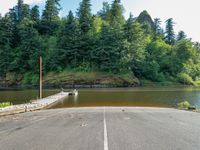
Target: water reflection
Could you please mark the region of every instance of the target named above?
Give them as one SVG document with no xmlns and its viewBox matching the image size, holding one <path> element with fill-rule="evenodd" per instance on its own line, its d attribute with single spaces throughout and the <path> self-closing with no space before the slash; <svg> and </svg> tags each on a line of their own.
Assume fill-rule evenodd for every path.
<svg viewBox="0 0 200 150">
<path fill-rule="evenodd" d="M 200 106 L 200 89 L 198 88 L 165 88 L 161 87 L 163 88 L 134 88 L 126 89 L 128 88 L 120 89 L 85 89 L 79 90 L 79 96 L 77 97 L 72 96 L 64 100 L 64 103 L 57 103 L 53 108 L 75 107 L 107 106 L 133 106 L 154 107 L 175 107 L 177 103 L 186 100 L 190 101 L 191 104 L 194 105 Z"/>
<path fill-rule="evenodd" d="M 76 96 L 70 96 L 64 100 L 59 102 L 51 108 L 79 107 L 105 106 L 133 106 L 154 107 L 175 107 L 177 103 L 181 101 L 188 100 L 192 105 L 196 105 L 200 108 L 200 88 L 188 87 L 182 87 L 184 88 L 176 87 L 158 87 L 154 88 L 147 87 L 143 88 L 128 88 L 106 89 L 79 89 L 79 94 Z M 29 100 L 37 98 L 38 90 L 0 90 L 0 102 L 6 101 L 10 101 L 14 104 L 18 104 L 22 103 L 29 102 Z M 60 91 L 58 90 L 44 90 L 43 96 L 46 96 L 54 94 Z M 67 91 L 67 89 L 64 90 Z"/>
</svg>

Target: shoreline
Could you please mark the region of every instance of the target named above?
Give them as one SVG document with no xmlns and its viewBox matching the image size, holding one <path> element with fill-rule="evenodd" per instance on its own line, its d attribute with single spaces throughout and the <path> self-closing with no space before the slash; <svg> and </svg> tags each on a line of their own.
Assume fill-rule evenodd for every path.
<svg viewBox="0 0 200 150">
<path fill-rule="evenodd" d="M 200 86 L 191 85 L 187 85 L 176 83 L 172 84 L 162 83 L 157 83 L 156 82 L 149 84 L 131 85 L 125 85 L 107 84 L 77 84 L 73 85 L 69 84 L 59 84 L 61 85 L 53 84 L 43 84 L 43 88 L 46 89 L 58 89 L 62 88 L 73 89 L 78 88 L 76 89 L 82 88 L 95 89 L 108 88 L 131 88 L 154 87 L 178 87 L 182 88 L 187 87 L 200 87 Z M 1 84 L 0 82 L 0 90 L 3 89 L 35 89 L 39 87 L 39 85 L 35 84 Z"/>
</svg>

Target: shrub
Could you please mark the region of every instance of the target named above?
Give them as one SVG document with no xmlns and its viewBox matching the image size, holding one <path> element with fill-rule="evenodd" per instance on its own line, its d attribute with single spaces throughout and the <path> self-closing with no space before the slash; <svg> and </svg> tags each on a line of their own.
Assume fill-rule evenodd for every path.
<svg viewBox="0 0 200 150">
<path fill-rule="evenodd" d="M 76 68 L 75 71 L 87 72 L 91 71 L 91 68 L 89 63 L 85 62 L 83 62 L 83 63 L 79 65 L 80 66 Z"/>
<path fill-rule="evenodd" d="M 176 76 L 178 77 L 178 81 L 181 83 L 188 85 L 194 85 L 193 79 L 187 74 L 183 73 L 180 73 Z"/>
<path fill-rule="evenodd" d="M 185 101 L 178 103 L 178 107 L 181 108 L 186 108 L 190 107 L 190 103 L 188 101 Z"/>
<path fill-rule="evenodd" d="M 5 108 L 3 107 L 11 106 L 13 104 L 9 102 L 3 102 L 1 103 L 0 104 L 0 108 Z"/>
<path fill-rule="evenodd" d="M 34 74 L 34 73 L 29 72 L 25 74 L 23 79 L 22 82 L 24 84 L 37 84 L 39 80 L 39 75 L 38 74 Z"/>
</svg>

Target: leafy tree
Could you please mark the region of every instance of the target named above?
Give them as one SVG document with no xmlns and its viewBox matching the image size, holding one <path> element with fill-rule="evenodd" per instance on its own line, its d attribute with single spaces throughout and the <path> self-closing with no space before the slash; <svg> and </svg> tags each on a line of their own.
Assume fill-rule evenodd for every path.
<svg viewBox="0 0 200 150">
<path fill-rule="evenodd" d="M 187 73 L 188 75 L 188 71 L 184 71 L 184 67 L 186 63 L 187 64 L 190 60 L 191 59 L 194 64 L 198 63 L 199 55 L 198 55 L 196 50 L 193 46 L 192 42 L 188 40 L 182 40 L 177 42 L 174 49 L 175 53 L 173 60 L 174 60 L 173 71 L 171 71 L 175 74 L 174 75 L 177 73 Z M 193 66 L 194 65 L 190 65 L 191 69 Z M 187 68 L 186 70 L 188 70 Z"/>
<path fill-rule="evenodd" d="M 171 46 L 167 44 L 161 39 L 156 39 L 158 40 L 148 43 L 146 49 L 148 54 L 146 58 L 145 64 L 143 68 L 144 70 L 143 69 L 144 74 L 143 75 L 148 79 L 155 81 L 162 81 L 169 77 L 171 74 L 171 68 L 174 64 L 172 62 L 172 48 Z"/>
<path fill-rule="evenodd" d="M 174 27 L 174 23 L 172 18 L 171 18 L 167 20 L 166 23 L 166 28 L 165 35 L 166 33 L 165 39 L 168 44 L 173 45 L 175 42 L 175 38 Z"/>
<path fill-rule="evenodd" d="M 134 18 L 132 13 L 126 21 L 123 14 L 124 10 L 120 0 L 113 0 L 112 5 L 104 1 L 103 7 L 98 13 L 93 15 L 91 11 L 91 0 L 82 0 L 78 9 L 76 18 L 71 11 L 66 18 L 59 18 L 60 0 L 46 0 L 46 6 L 40 18 L 39 6 L 34 6 L 30 9 L 29 5 L 25 4 L 23 0 L 18 0 L 16 5 L 4 16 L 0 16 L 0 77 L 5 77 L 8 72 L 17 73 L 23 75 L 23 83 L 36 83 L 38 70 L 38 56 L 43 55 L 44 73 L 52 71 L 61 71 L 67 68 L 75 68 L 75 70 L 88 71 L 94 70 L 118 74 L 127 73 L 133 73 L 136 77 L 160 82 L 165 80 L 176 81 L 186 84 L 194 84 L 196 80 L 200 80 L 200 45 L 198 42 L 194 43 L 186 37 L 185 31 L 180 31 L 176 39 L 175 38 L 173 18 L 166 20 L 166 25 L 165 34 L 160 24 L 162 22 L 157 18 L 153 20 L 147 11 L 143 11 L 138 17 Z"/>
</svg>

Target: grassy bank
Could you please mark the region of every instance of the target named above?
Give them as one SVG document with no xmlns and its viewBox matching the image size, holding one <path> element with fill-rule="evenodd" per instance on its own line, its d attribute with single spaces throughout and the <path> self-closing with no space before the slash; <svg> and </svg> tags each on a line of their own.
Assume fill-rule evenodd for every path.
<svg viewBox="0 0 200 150">
<path fill-rule="evenodd" d="M 139 86 L 140 84 L 139 80 L 131 74 L 121 74 L 117 75 L 109 73 L 95 72 L 80 72 L 68 70 L 58 73 L 53 72 L 49 73 L 44 77 L 43 82 L 44 84 L 57 85 L 103 85 L 122 86 Z"/>
<path fill-rule="evenodd" d="M 86 72 L 74 70 L 65 70 L 61 72 L 50 72 L 44 75 L 43 76 L 43 84 L 50 87 L 55 86 L 53 87 L 72 85 L 97 85 L 101 86 L 102 85 L 108 87 L 125 87 L 146 86 L 177 86 L 184 86 L 182 85 L 198 86 L 200 85 L 200 81 L 196 81 L 193 85 L 191 84 L 186 84 L 188 85 L 179 82 L 175 80 L 171 81 L 158 82 L 154 82 L 149 80 L 136 78 L 132 73 L 115 74 L 106 72 L 96 72 L 94 71 Z M 6 87 L 12 87 L 13 85 L 17 85 L 21 86 L 28 85 L 28 86 L 37 85 L 39 77 L 38 74 L 34 74 L 30 72 L 24 73 L 26 74 L 7 73 L 5 77 L 0 77 L 0 88 L 3 84 Z"/>
</svg>

